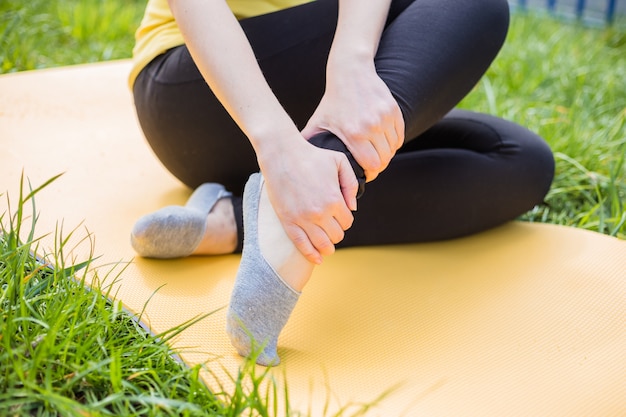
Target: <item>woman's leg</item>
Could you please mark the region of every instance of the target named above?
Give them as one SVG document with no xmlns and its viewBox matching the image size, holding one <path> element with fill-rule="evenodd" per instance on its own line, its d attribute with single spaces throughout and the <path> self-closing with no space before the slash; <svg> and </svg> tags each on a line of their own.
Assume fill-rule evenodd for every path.
<svg viewBox="0 0 626 417">
<path fill-rule="evenodd" d="M 236 220 L 237 251 L 241 251 L 243 235 L 241 197 L 245 184 L 250 174 L 259 170 L 254 152 L 247 138 L 235 124 L 206 84 L 185 46 L 179 46 L 156 58 L 141 72 L 134 85 L 134 97 L 138 118 L 147 141 L 158 158 L 171 173 L 189 187 L 194 188 L 205 182 L 221 183 L 233 193 L 231 210 Z M 323 94 L 326 58 L 333 36 L 337 11 L 336 1 L 323 0 L 278 12 L 243 20 L 241 24 L 250 40 L 260 65 L 273 90 L 296 123 L 303 128 Z M 160 241 L 171 242 L 176 227 L 186 224 L 186 229 L 199 223 L 198 214 L 186 215 L 180 208 L 166 209 L 151 214 L 140 220 L 132 234 L 135 250 L 145 256 L 170 257 L 189 252 L 196 243 L 199 232 L 188 230 L 177 251 L 168 251 L 169 246 Z M 207 219 L 204 238 L 192 253 L 198 254 L 221 253 L 216 248 L 221 240 L 225 241 L 224 249 L 231 247 L 229 237 L 217 234 L 211 223 L 224 224 L 228 219 L 214 219 L 218 213 L 229 214 L 224 201 L 218 201 Z M 171 210 L 176 213 L 178 221 L 172 222 Z"/>
<path fill-rule="evenodd" d="M 463 0 L 394 0 L 376 59 L 377 70 L 399 103 L 406 121 L 408 138 L 416 138 L 449 111 L 474 85 L 496 55 L 506 32 L 508 13 L 505 0 L 482 1 L 480 7 Z M 140 75 L 136 96 L 145 93 L 138 101 L 138 114 L 153 149 L 172 173 L 192 187 L 206 181 L 217 181 L 238 193 L 248 173 L 258 170 L 251 147 L 207 88 L 184 47 L 173 51 L 148 69 L 149 79 L 145 85 L 144 74 Z M 279 99 L 299 126 L 304 125 L 323 94 L 325 62 L 332 39 L 336 17 L 336 0 L 319 0 L 304 6 L 242 22 L 264 73 Z M 281 270 L 271 263 L 266 273 L 257 268 L 266 257 L 262 249 L 264 216 L 258 215 L 257 244 L 246 244 L 241 265 L 253 264 L 253 271 L 240 267 L 228 317 L 230 337 L 243 355 L 249 353 L 250 343 L 246 329 L 251 331 L 257 341 L 269 341 L 262 362 L 269 364 L 276 361 L 275 342 L 297 298 L 285 296 L 292 290 L 273 272 Z M 319 146 L 345 152 L 358 173 L 358 167 L 341 142 L 330 133 L 312 138 L 311 142 Z M 247 212 L 263 212 L 262 181 L 253 190 Z M 405 211 L 413 213 L 410 201 L 400 198 L 394 204 L 402 204 Z M 258 305 L 252 318 L 245 316 L 251 301 Z M 283 28 L 286 33 L 268 32 L 268 28 Z M 388 181 L 394 190 L 401 190 L 401 184 Z M 365 234 L 375 224 L 367 224 Z M 156 127 L 165 120 L 163 130 Z M 267 33 L 279 35 L 275 40 Z M 281 314 L 275 314 L 280 304 Z M 302 31 L 302 26 L 313 31 Z"/>
<path fill-rule="evenodd" d="M 254 152 L 249 142 L 208 87 L 185 46 L 179 46 L 153 60 L 139 75 L 134 86 L 134 98 L 138 118 L 148 143 L 164 166 L 183 183 L 194 189 L 207 181 L 221 184 L 234 193 L 230 199 L 235 221 L 236 252 L 241 251 L 243 244 L 243 214 L 241 193 L 250 174 L 259 170 Z M 336 26 L 337 0 L 321 0 L 312 3 L 241 21 L 242 27 L 249 39 L 259 63 L 273 91 L 298 126 L 303 127 L 315 109 L 324 92 L 326 60 Z M 178 207 L 169 207 L 147 215 L 137 222 L 131 234 L 132 245 L 140 255 L 154 257 L 176 257 L 182 254 L 213 254 L 231 250 L 230 227 L 213 228 L 212 223 L 220 225 L 228 224 L 229 206 L 223 201 L 217 201 L 214 209 L 204 210 L 205 221 L 199 220 L 202 214 Z M 184 229 L 176 247 L 172 250 L 172 238 L 180 229 Z M 335 136 L 333 140 L 343 145 Z"/>
<path fill-rule="evenodd" d="M 461 50 L 467 47 L 468 36 L 461 36 L 452 31 L 440 31 L 429 35 L 429 21 L 436 15 L 442 2 L 417 1 L 411 2 L 395 2 L 395 6 L 401 3 L 405 6 L 396 17 L 390 16 L 376 60 L 379 73 L 399 102 L 407 122 L 407 133 L 413 138 L 427 129 L 449 110 L 467 93 L 482 74 L 496 54 L 504 37 L 508 19 L 501 23 L 501 36 L 495 40 L 491 39 L 475 62 L 463 62 L 464 57 Z M 246 241 L 227 316 L 227 330 L 233 344 L 241 355 L 251 355 L 256 341 L 263 347 L 256 361 L 263 366 L 279 363 L 276 349 L 278 337 L 294 306 L 311 270 L 310 266 L 283 235 L 274 240 L 267 237 L 281 228 L 275 217 L 262 214 L 270 205 L 263 193 L 262 182 L 253 176 L 246 187 L 244 201 Z M 384 200 L 392 206 L 400 207 L 403 212 L 411 212 L 413 200 L 408 201 L 402 193 L 406 181 L 395 183 L 393 178 L 382 185 L 391 188 L 371 198 L 387 198 L 393 189 L 395 200 Z M 311 142 L 319 146 L 344 152 L 352 162 L 358 177 L 363 174 L 341 141 L 331 134 L 323 134 L 312 138 Z M 387 216 L 397 214 L 390 211 L 382 212 L 373 215 L 374 221 L 355 231 L 368 235 L 369 231 L 386 227 Z M 433 99 L 427 95 L 437 93 L 421 85 L 426 81 L 437 83 L 449 82 L 453 86 L 447 91 L 445 86 L 435 84 L 435 90 L 441 87 L 446 96 Z M 420 42 L 425 43 L 423 48 L 404 47 L 403 42 L 410 42 L 416 31 L 409 29 L 424 26 Z M 482 43 L 484 31 L 474 31 L 469 43 Z M 447 43 L 430 37 L 447 37 L 450 49 L 442 59 L 438 59 Z M 444 66 L 442 78 L 436 68 L 425 65 L 430 59 L 434 64 Z M 275 257 L 277 247 L 286 249 L 285 253 L 292 255 L 285 258 Z M 487 13 L 488 18 L 475 22 L 478 27 L 495 19 L 491 14 Z M 295 265 L 295 274 L 283 273 L 288 264 Z M 408 169 L 400 174 L 415 174 Z M 458 50 L 461 59 L 453 54 Z M 407 232 L 399 235 L 406 239 Z M 365 197 L 360 205 L 367 204 Z M 425 103 L 430 109 L 421 108 Z"/>
<path fill-rule="evenodd" d="M 491 0 L 477 4 L 463 0 L 395 0 L 392 4 L 386 29 L 382 37 L 376 62 L 380 74 L 400 104 L 406 121 L 406 138 L 415 138 L 451 109 L 475 84 L 497 53 L 506 33 L 508 14 L 506 0 Z M 249 174 L 258 170 L 254 153 L 248 141 L 208 88 L 184 45 L 158 58 L 141 73 L 134 88 L 138 116 L 148 142 L 165 167 L 184 183 L 193 188 L 204 182 L 219 182 L 234 192 L 233 203 L 239 231 L 239 250 L 242 238 L 241 227 L 242 212 L 240 194 Z M 314 2 L 275 13 L 244 20 L 241 24 L 249 38 L 269 83 L 296 123 L 303 128 L 323 94 L 326 59 L 336 24 L 337 0 L 319 0 Z M 332 134 L 321 134 L 310 140 L 318 146 L 345 152 L 358 172 L 359 168 L 341 141 Z"/>
<path fill-rule="evenodd" d="M 339 247 L 431 241 L 458 237 L 482 231 L 514 219 L 542 201 L 550 186 L 553 177 L 554 163 L 551 151 L 541 138 L 521 126 L 492 116 L 454 109 L 440 121 L 417 138 L 403 146 L 385 171 L 373 182 L 368 184 L 367 191 L 361 199 L 354 223 Z"/>
<path fill-rule="evenodd" d="M 405 119 L 406 141 L 414 139 L 433 125 L 457 105 L 470 91 L 483 75 L 497 55 L 505 39 L 508 29 L 509 17 L 508 2 L 504 0 L 485 0 L 477 1 L 455 0 L 394 0 L 392 4 L 389 23 L 382 36 L 375 60 L 377 71 L 398 102 Z M 400 11 L 394 19 L 394 11 L 397 7 Z"/>
<path fill-rule="evenodd" d="M 376 60 L 377 69 L 398 101 L 405 117 L 407 138 L 415 138 L 455 106 L 480 78 L 498 52 L 507 31 L 508 11 L 506 0 L 485 0 L 477 3 L 464 0 L 395 0 L 392 4 L 386 29 L 382 37 Z M 155 59 L 140 75 L 134 87 L 134 94 L 138 117 L 148 142 L 165 167 L 184 183 L 193 188 L 207 181 L 217 182 L 236 193 L 240 193 L 249 174 L 258 170 L 253 149 L 246 138 L 209 89 L 195 65 L 186 47 L 180 46 Z M 269 84 L 297 125 L 303 127 L 319 102 L 324 90 L 325 66 L 336 23 L 337 0 L 319 0 L 304 5 L 241 21 Z"/>
</svg>

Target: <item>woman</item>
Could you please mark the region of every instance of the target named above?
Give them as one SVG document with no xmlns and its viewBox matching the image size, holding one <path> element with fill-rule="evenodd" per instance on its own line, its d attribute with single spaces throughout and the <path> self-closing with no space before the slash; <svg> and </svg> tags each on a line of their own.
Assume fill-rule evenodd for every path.
<svg viewBox="0 0 626 417">
<path fill-rule="evenodd" d="M 227 319 L 227 332 L 240 355 L 250 355 L 256 341 L 262 345 L 257 364 L 277 365 L 276 341 L 314 267 L 338 247 L 440 240 L 471 234 L 509 221 L 541 202 L 550 185 L 554 170 L 551 152 L 542 139 L 521 127 L 495 117 L 453 109 L 478 81 L 497 54 L 509 28 L 507 0 L 461 0 L 230 0 L 150 0 L 137 37 L 134 66 L 131 78 L 138 118 L 149 144 L 166 168 L 184 183 L 195 190 L 185 207 L 166 207 L 139 219 L 130 236 L 134 247 L 141 256 L 164 258 L 243 251 Z M 246 183 L 243 201 L 239 196 Z"/>
</svg>

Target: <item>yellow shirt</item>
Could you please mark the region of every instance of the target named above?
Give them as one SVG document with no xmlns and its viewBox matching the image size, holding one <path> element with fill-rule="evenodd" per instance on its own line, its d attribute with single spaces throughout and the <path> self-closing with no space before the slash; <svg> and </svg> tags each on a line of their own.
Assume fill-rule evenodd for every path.
<svg viewBox="0 0 626 417">
<path fill-rule="evenodd" d="M 167 0 L 149 0 L 146 9 L 144 16 L 135 35 L 136 42 L 133 51 L 133 63 L 129 79 L 129 84 L 131 88 L 139 72 L 155 57 L 174 47 L 184 44 L 184 41 L 169 7 Z M 306 3 L 313 0 L 226 0 L 234 15 L 239 19 L 260 15 Z"/>
</svg>

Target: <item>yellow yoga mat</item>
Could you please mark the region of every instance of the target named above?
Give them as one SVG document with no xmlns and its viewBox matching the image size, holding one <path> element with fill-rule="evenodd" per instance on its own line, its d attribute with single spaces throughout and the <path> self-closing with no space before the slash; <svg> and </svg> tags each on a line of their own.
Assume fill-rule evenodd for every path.
<svg viewBox="0 0 626 417">
<path fill-rule="evenodd" d="M 318 417 L 346 405 L 368 403 L 388 393 L 366 416 L 625 416 L 626 408 L 626 242 L 592 232 L 558 226 L 512 222 L 502 227 L 464 239 L 426 244 L 347 249 L 339 251 L 316 270 L 278 342 L 283 364 L 270 372 L 280 386 L 287 382 L 292 407 Z M 22 171 L 35 187 L 59 173 L 65 174 L 37 195 L 38 236 L 62 228 L 66 235 L 74 228 L 76 249 L 65 256 L 82 260 L 93 250 L 99 279 L 114 286 L 113 294 L 132 312 L 144 312 L 142 319 L 156 334 L 203 314 L 214 312 L 179 335 L 172 344 L 188 364 L 206 363 L 205 381 L 213 388 L 229 385 L 228 375 L 235 375 L 242 362 L 228 343 L 225 333 L 225 312 L 240 257 L 236 255 L 166 261 L 135 258 L 129 243 L 129 232 L 136 218 L 167 204 L 182 204 L 190 193 L 162 168 L 141 137 L 126 84 L 128 60 L 0 76 L 0 192 L 8 191 L 15 204 Z M 41 251 L 54 243 L 52 237 L 43 240 Z M 0 214 L 6 210 L 6 198 L 0 199 Z M 87 235 L 92 241 L 78 242 Z"/>
</svg>

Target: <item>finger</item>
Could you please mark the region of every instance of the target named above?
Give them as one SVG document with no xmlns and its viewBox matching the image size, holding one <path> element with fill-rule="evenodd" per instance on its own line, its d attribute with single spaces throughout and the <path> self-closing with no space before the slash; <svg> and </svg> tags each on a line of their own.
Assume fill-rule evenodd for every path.
<svg viewBox="0 0 626 417">
<path fill-rule="evenodd" d="M 318 133 L 320 133 L 322 130 L 318 128 L 313 124 L 309 122 L 301 132 L 300 132 L 304 139 L 308 140 L 312 137 Z"/>
<path fill-rule="evenodd" d="M 350 164 L 348 161 L 346 156 L 342 154 L 343 155 L 338 155 L 338 176 L 340 188 L 343 198 L 348 209 L 352 211 L 357 211 L 357 202 L 356 197 L 358 190 L 358 181 Z M 340 212 L 338 220 L 342 226 L 346 231 L 346 214 Z M 351 226 L 352 221 L 350 218 L 349 222 Z M 348 212 L 349 216 L 352 217 L 352 214 Z"/>
<path fill-rule="evenodd" d="M 326 231 L 321 227 L 312 223 L 309 227 L 306 227 L 305 231 L 309 240 L 317 251 L 322 255 L 326 256 L 331 255 L 335 252 L 335 248 L 334 244 L 329 236 Z"/>
<path fill-rule="evenodd" d="M 333 244 L 336 244 L 343 240 L 345 234 L 343 229 L 340 225 L 337 219 L 333 217 L 329 217 L 325 223 L 322 228 L 324 232 L 328 237 Z"/>
<path fill-rule="evenodd" d="M 391 153 L 394 154 L 397 149 L 398 140 L 397 131 L 395 127 L 395 124 L 391 124 L 388 129 L 385 129 L 384 134 L 389 148 Z"/>
<path fill-rule="evenodd" d="M 363 169 L 366 175 L 366 179 L 368 182 L 374 179 L 378 175 L 381 162 L 378 152 L 371 141 L 368 139 L 364 139 L 356 142 L 360 145 L 355 147 L 348 145 L 348 148 L 357 162 Z"/>
<path fill-rule="evenodd" d="M 396 116 L 394 119 L 394 126 L 396 133 L 397 137 L 397 141 L 395 149 L 396 151 L 403 146 L 405 138 L 405 125 L 404 118 L 400 109 L 398 105 L 396 112 Z"/>
<path fill-rule="evenodd" d="M 378 175 L 381 172 L 385 169 L 393 155 L 384 132 L 381 130 L 369 137 L 367 141 L 364 141 L 362 146 L 359 147 L 359 152 L 367 157 L 361 156 L 362 165 L 357 156 L 355 157 L 364 170 L 366 175 L 367 182 L 374 180 Z"/>
<path fill-rule="evenodd" d="M 290 239 L 303 256 L 310 262 L 318 265 L 322 263 L 322 255 L 316 248 L 304 230 L 296 225 L 292 225 L 284 227 L 285 231 Z"/>
<path fill-rule="evenodd" d="M 353 212 L 345 206 L 337 209 L 334 213 L 334 218 L 342 230 L 343 231 L 348 230 L 352 226 L 354 219 Z"/>
<path fill-rule="evenodd" d="M 402 146 L 403 142 L 403 133 L 400 132 L 400 126 L 403 131 L 403 122 L 402 118 L 398 119 L 399 110 L 397 108 L 386 120 L 386 124 L 384 130 L 384 134 L 391 152 L 392 156 L 396 154 L 394 153 Z"/>
<path fill-rule="evenodd" d="M 386 130 L 379 133 L 371 139 L 372 146 L 374 147 L 378 155 L 379 165 L 375 168 L 379 174 L 381 172 L 387 167 L 395 151 L 391 146 L 387 137 L 388 131 Z"/>
<path fill-rule="evenodd" d="M 320 128 L 318 123 L 314 114 L 308 121 L 304 128 L 300 133 L 303 137 L 307 140 L 311 139 L 315 135 L 324 131 L 324 129 Z"/>
</svg>

